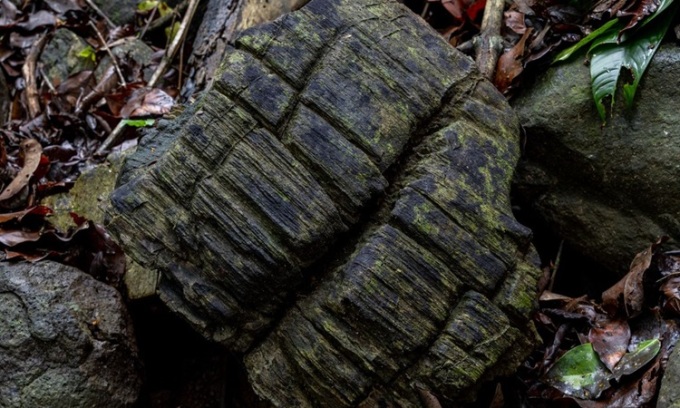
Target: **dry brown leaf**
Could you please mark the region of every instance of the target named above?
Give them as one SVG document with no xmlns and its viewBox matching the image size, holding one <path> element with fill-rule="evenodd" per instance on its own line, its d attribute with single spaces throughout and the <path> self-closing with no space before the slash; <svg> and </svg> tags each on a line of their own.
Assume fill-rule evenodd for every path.
<svg viewBox="0 0 680 408">
<path fill-rule="evenodd" d="M 3 191 L 0 195 L 0 201 L 6 200 L 12 197 L 27 185 L 32 175 L 39 166 L 42 152 L 42 148 L 39 142 L 34 139 L 26 139 L 21 144 L 21 150 L 24 156 L 24 164 L 21 170 L 8 186 Z"/>
<path fill-rule="evenodd" d="M 630 327 L 626 321 L 620 320 L 612 320 L 599 325 L 599 327 L 592 327 L 589 332 L 588 339 L 601 360 L 611 371 L 626 353 L 631 336 L 631 332 Z"/>
<path fill-rule="evenodd" d="M 526 32 L 525 17 L 524 13 L 519 12 L 515 11 L 508 11 L 504 13 L 505 21 L 506 26 L 516 33 L 519 34 L 523 34 Z"/>
<path fill-rule="evenodd" d="M 162 90 L 157 88 L 150 89 L 142 88 L 134 91 L 120 112 L 120 116 L 124 118 L 146 116 L 157 116 L 167 114 L 174 105 L 173 99 L 166 93 Z"/>
<path fill-rule="evenodd" d="M 524 54 L 525 44 L 530 35 L 533 30 L 532 28 L 527 28 L 524 34 L 514 47 L 501 55 L 498 61 L 495 79 L 494 82 L 498 90 L 504 93 L 509 90 L 514 80 L 523 70 L 523 65 L 521 59 Z"/>
<path fill-rule="evenodd" d="M 610 312 L 613 313 L 617 311 L 622 312 L 628 317 L 633 317 L 638 315 L 642 310 L 644 299 L 644 292 L 643 281 L 644 275 L 651 264 L 652 258 L 657 248 L 667 240 L 667 237 L 661 237 L 658 241 L 645 250 L 636 255 L 631 264 L 629 272 L 617 283 L 602 294 L 603 307 Z"/>
</svg>

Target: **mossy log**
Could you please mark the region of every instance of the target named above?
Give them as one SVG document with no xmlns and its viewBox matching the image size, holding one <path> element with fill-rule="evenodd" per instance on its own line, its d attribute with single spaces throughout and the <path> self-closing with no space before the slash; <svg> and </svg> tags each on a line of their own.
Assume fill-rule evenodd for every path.
<svg viewBox="0 0 680 408">
<path fill-rule="evenodd" d="M 427 390 L 452 405 L 480 380 L 515 368 L 529 351 L 534 337 L 528 316 L 534 305 L 537 273 L 528 230 L 513 218 L 508 197 L 510 181 L 519 153 L 517 120 L 502 96 L 476 72 L 473 61 L 449 46 L 410 11 L 395 2 L 380 0 L 316 0 L 272 23 L 243 32 L 228 53 L 214 86 L 174 121 L 164 123 L 128 160 L 113 195 L 109 227 L 139 264 L 162 273 L 158 291 L 162 299 L 206 337 L 244 354 L 249 378 L 257 394 L 273 406 L 377 406 L 386 400 L 404 407 L 418 403 L 418 388 Z"/>
</svg>

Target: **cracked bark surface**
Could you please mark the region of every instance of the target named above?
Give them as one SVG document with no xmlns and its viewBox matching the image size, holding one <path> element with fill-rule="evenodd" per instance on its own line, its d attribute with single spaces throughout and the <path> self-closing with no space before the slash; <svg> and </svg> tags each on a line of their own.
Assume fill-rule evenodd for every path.
<svg viewBox="0 0 680 408">
<path fill-rule="evenodd" d="M 528 316 L 533 308 L 538 271 L 530 241 L 530 231 L 515 221 L 509 203 L 509 184 L 519 153 L 517 120 L 503 97 L 477 72 L 473 61 L 451 47 L 402 5 L 386 0 L 313 0 L 307 6 L 274 22 L 242 33 L 223 61 L 213 88 L 175 120 L 163 123 L 127 161 L 111 200 L 108 226 L 138 264 L 161 271 L 160 297 L 206 337 L 244 354 L 249 378 L 257 394 L 273 406 L 378 406 L 387 402 L 405 406 L 418 405 L 418 389 L 426 389 L 446 403 L 456 403 L 481 380 L 512 371 L 530 350 L 534 337 Z"/>
<path fill-rule="evenodd" d="M 141 386 L 140 365 L 130 321 L 118 292 L 113 288 L 72 267 L 46 261 L 35 264 L 1 264 L 0 270 L 0 407 L 53 407 L 57 408 L 88 407 L 131 407 L 136 401 Z"/>
</svg>

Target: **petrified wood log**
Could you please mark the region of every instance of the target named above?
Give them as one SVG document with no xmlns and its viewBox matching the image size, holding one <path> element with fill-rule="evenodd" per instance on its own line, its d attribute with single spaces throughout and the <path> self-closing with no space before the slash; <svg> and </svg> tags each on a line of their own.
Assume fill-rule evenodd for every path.
<svg viewBox="0 0 680 408">
<path fill-rule="evenodd" d="M 139 264 L 163 273 L 158 292 L 163 300 L 205 336 L 244 354 L 248 375 L 257 394 L 274 406 L 373 406 L 383 400 L 405 406 L 418 403 L 419 388 L 452 403 L 479 380 L 514 368 L 529 351 L 533 336 L 528 316 L 533 306 L 538 269 L 534 266 L 528 230 L 516 222 L 509 207 L 509 184 L 518 155 L 518 124 L 504 98 L 476 72 L 473 61 L 456 51 L 403 6 L 387 0 L 314 0 L 302 9 L 272 23 L 243 32 L 221 66 L 219 81 L 175 121 L 164 123 L 127 162 L 113 195 L 109 227 Z"/>
</svg>

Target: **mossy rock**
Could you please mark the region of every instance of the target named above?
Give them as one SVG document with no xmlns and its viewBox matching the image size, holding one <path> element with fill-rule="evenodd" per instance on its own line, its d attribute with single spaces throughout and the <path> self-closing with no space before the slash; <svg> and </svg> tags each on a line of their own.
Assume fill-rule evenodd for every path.
<svg viewBox="0 0 680 408">
<path fill-rule="evenodd" d="M 477 73 L 472 60 L 455 50 L 407 9 L 394 1 L 318 0 L 272 23 L 243 32 L 224 61 L 214 86 L 177 118 L 143 139 L 137 152 L 126 161 L 111 202 L 108 227 L 140 266 L 161 272 L 158 292 L 162 300 L 206 337 L 243 354 L 249 379 L 257 395 L 275 407 L 419 405 L 419 390 L 428 390 L 448 405 L 468 397 L 469 388 L 495 375 L 512 372 L 531 349 L 535 333 L 528 317 L 533 308 L 538 270 L 530 243 L 530 232 L 513 218 L 508 197 L 511 177 L 519 154 L 517 118 L 502 96 Z"/>
</svg>

